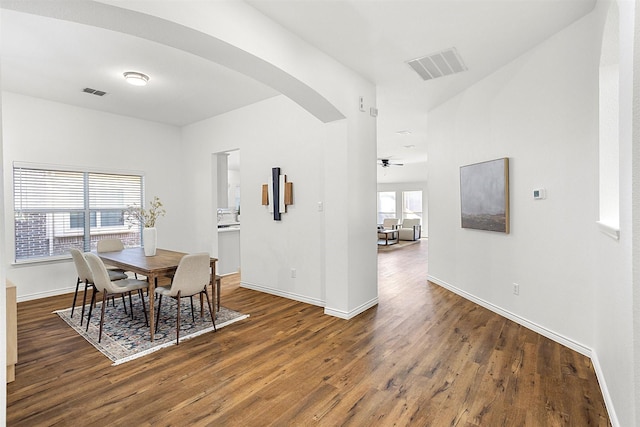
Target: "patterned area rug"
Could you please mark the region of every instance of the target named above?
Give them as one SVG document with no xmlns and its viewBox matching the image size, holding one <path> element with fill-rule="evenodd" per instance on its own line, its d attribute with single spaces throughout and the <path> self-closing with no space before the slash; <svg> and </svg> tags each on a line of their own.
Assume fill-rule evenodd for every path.
<svg viewBox="0 0 640 427">
<path fill-rule="evenodd" d="M 101 302 L 94 307 L 88 331 L 86 331 L 86 319 L 88 312 L 88 304 L 85 310 L 85 320 L 80 327 L 81 307 L 76 307 L 71 319 L 71 308 L 54 312 L 79 334 L 117 365 L 146 355 L 163 348 L 176 344 L 176 300 L 167 297 L 163 298 L 158 330 L 155 334 L 154 342 L 150 342 L 150 334 L 149 327 L 145 325 L 145 320 L 139 295 L 132 296 L 134 318 L 131 320 L 129 302 L 127 298 L 127 311 L 129 315 L 125 314 L 123 307 L 122 299 L 115 298 L 115 308 L 110 301 L 106 308 L 102 339 L 98 344 L 99 325 L 101 309 Z M 181 303 L 182 308 L 181 315 L 180 342 L 214 330 L 206 301 L 204 305 L 204 316 L 200 317 L 200 305 L 199 298 L 194 296 L 195 324 L 192 320 L 189 298 L 182 298 Z M 216 316 L 216 326 L 218 330 L 226 326 L 249 317 L 250 316 L 226 308 L 221 306 Z M 145 302 L 148 310 L 148 299 L 145 295 Z"/>
</svg>

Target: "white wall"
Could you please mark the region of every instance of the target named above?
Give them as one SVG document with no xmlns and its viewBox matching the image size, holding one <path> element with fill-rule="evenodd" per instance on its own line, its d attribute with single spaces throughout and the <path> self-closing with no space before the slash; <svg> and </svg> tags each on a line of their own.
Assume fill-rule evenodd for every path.
<svg viewBox="0 0 640 427">
<path fill-rule="evenodd" d="M 6 243 L 6 233 L 0 234 L 0 307 L 6 307 L 6 269 L 5 265 L 6 253 L 4 247 Z M 6 321 L 7 316 L 0 316 L 0 331 L 4 331 L 0 340 L 0 366 L 6 366 L 6 346 L 7 336 Z M 3 155 L 2 116 L 2 93 L 0 93 L 0 164 L 2 164 Z M 6 404 L 0 406 L 0 425 L 6 425 Z M 4 200 L 4 177 L 0 175 L 0 200 Z M 6 402 L 7 387 L 3 387 L 0 391 L 0 402 Z M 0 229 L 4 229 L 5 217 L 4 212 L 0 211 Z M 6 369 L 0 375 L 0 383 L 6 384 Z"/>
<path fill-rule="evenodd" d="M 188 221 L 202 225 L 185 231 L 192 242 L 202 250 L 211 250 L 217 256 L 217 235 L 214 222 L 215 218 L 207 207 L 213 206 L 215 186 L 211 184 L 211 177 L 216 175 L 211 157 L 213 153 L 239 148 L 242 155 L 242 163 L 240 172 L 242 225 L 241 248 L 242 285 L 248 287 L 319 305 L 324 305 L 323 274 L 323 252 L 324 214 L 317 209 L 317 202 L 324 200 L 324 151 L 327 138 L 325 125 L 285 97 L 280 96 L 188 126 L 183 129 L 185 185 L 193 190 L 187 192 L 186 207 L 192 217 Z M 293 185 L 294 204 L 289 206 L 281 221 L 274 221 L 267 208 L 261 205 L 261 185 L 268 183 L 272 167 L 279 167 Z M 296 278 L 291 278 L 290 268 L 296 268 Z"/>
<path fill-rule="evenodd" d="M 631 172 L 632 145 L 631 140 L 631 103 L 633 87 L 633 62 L 634 2 L 622 1 L 619 5 L 619 18 L 613 19 L 619 33 L 619 104 L 614 110 L 620 114 L 616 119 L 607 118 L 620 126 L 613 133 L 617 133 L 619 144 L 619 159 L 615 159 L 619 165 L 619 216 L 620 240 L 615 240 L 602 233 L 596 233 L 596 251 L 594 260 L 596 303 L 594 309 L 595 325 L 594 348 L 596 356 L 594 365 L 599 371 L 600 383 L 607 392 L 604 397 L 614 409 L 609 411 L 615 425 L 628 426 L 636 425 L 637 416 L 634 410 L 633 357 L 633 322 L 632 249 L 631 201 L 632 191 Z M 603 21 L 608 9 L 608 3 L 600 1 L 596 11 Z M 616 225 L 618 218 L 614 217 L 609 223 Z"/>
<path fill-rule="evenodd" d="M 593 13 L 560 32 L 457 97 L 432 111 L 429 116 L 429 170 L 430 276 L 432 280 L 579 351 L 592 357 L 614 425 L 634 425 L 633 369 L 629 226 L 630 166 L 621 166 L 621 208 L 628 212 L 621 215 L 621 240 L 617 242 L 598 231 L 598 71 L 605 6 L 601 2 Z M 459 166 L 500 157 L 510 157 L 511 234 L 504 234 L 464 229 L 460 228 Z M 630 144 L 623 142 L 624 134 L 621 130 L 621 163 L 629 162 Z M 547 188 L 547 200 L 533 200 L 532 190 L 539 187 Z M 520 296 L 512 295 L 512 283 L 520 284 Z M 630 111 L 630 105 L 621 105 L 621 111 Z"/>
<path fill-rule="evenodd" d="M 586 351 L 593 345 L 594 278 L 590 267 L 594 260 L 594 237 L 597 232 L 597 112 L 599 46 L 597 42 L 597 27 L 589 16 L 562 31 L 445 104 L 432 111 L 429 116 L 429 169 L 430 277 L 438 283 L 445 284 L 567 340 L 576 348 Z M 510 157 L 511 235 L 460 228 L 459 166 L 501 157 Z M 532 189 L 544 186 L 547 190 L 547 200 L 533 200 Z M 513 282 L 520 284 L 520 296 L 512 294 Z"/>
<path fill-rule="evenodd" d="M 190 242 L 181 236 L 186 212 L 184 206 L 179 159 L 180 145 L 180 130 L 175 127 L 80 108 L 3 91 L 2 97 L 4 193 L 4 216 L 9 219 L 13 218 L 12 166 L 14 161 L 86 167 L 119 171 L 139 171 L 145 174 L 147 201 L 158 195 L 164 204 L 168 214 L 158 221 L 158 246 L 186 251 L 192 250 Z M 14 258 L 14 237 L 13 221 L 7 220 L 4 232 L 6 237 L 5 258 L 8 278 L 16 284 L 19 301 L 63 293 L 75 289 L 75 269 L 71 261 L 20 265 L 12 265 Z"/>
</svg>

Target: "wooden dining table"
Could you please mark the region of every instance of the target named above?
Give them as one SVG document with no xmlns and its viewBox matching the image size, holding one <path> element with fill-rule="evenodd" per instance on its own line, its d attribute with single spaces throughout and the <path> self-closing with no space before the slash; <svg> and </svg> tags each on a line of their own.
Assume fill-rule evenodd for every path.
<svg viewBox="0 0 640 427">
<path fill-rule="evenodd" d="M 154 308 L 154 291 L 157 285 L 158 278 L 165 276 L 170 276 L 174 274 L 178 266 L 181 259 L 188 254 L 164 249 L 157 249 L 155 256 L 145 256 L 143 248 L 125 248 L 124 250 L 111 252 L 102 252 L 96 253 L 102 260 L 105 264 L 114 266 L 121 269 L 146 276 L 149 284 L 149 291 L 150 333 L 151 341 L 154 340 L 155 323 Z M 211 273 L 210 280 L 212 300 L 214 303 L 216 288 L 214 285 L 216 274 L 216 266 L 217 258 L 210 257 L 210 263 Z M 215 302 L 214 305 L 214 317 L 215 315 Z"/>
</svg>

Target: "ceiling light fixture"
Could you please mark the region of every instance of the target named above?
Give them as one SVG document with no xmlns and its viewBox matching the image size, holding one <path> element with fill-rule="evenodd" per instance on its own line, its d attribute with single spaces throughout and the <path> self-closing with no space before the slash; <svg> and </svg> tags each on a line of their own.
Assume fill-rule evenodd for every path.
<svg viewBox="0 0 640 427">
<path fill-rule="evenodd" d="M 128 83 L 137 86 L 145 86 L 150 78 L 148 76 L 142 73 L 130 71 L 129 72 L 125 72 L 123 73 L 124 77 Z"/>
</svg>

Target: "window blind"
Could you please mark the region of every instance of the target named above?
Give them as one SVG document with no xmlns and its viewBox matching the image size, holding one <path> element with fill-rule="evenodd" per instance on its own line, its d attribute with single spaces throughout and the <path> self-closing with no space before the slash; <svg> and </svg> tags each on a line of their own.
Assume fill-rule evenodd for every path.
<svg viewBox="0 0 640 427">
<path fill-rule="evenodd" d="M 75 248 L 86 251 L 95 249 L 97 241 L 104 238 L 119 238 L 129 247 L 140 245 L 140 227 L 131 227 L 125 221 L 124 212 L 129 205 L 143 206 L 143 176 L 136 174 L 106 173 L 100 172 L 19 166 L 13 165 L 14 192 L 15 256 L 16 262 L 67 256 L 69 248 Z"/>
</svg>

